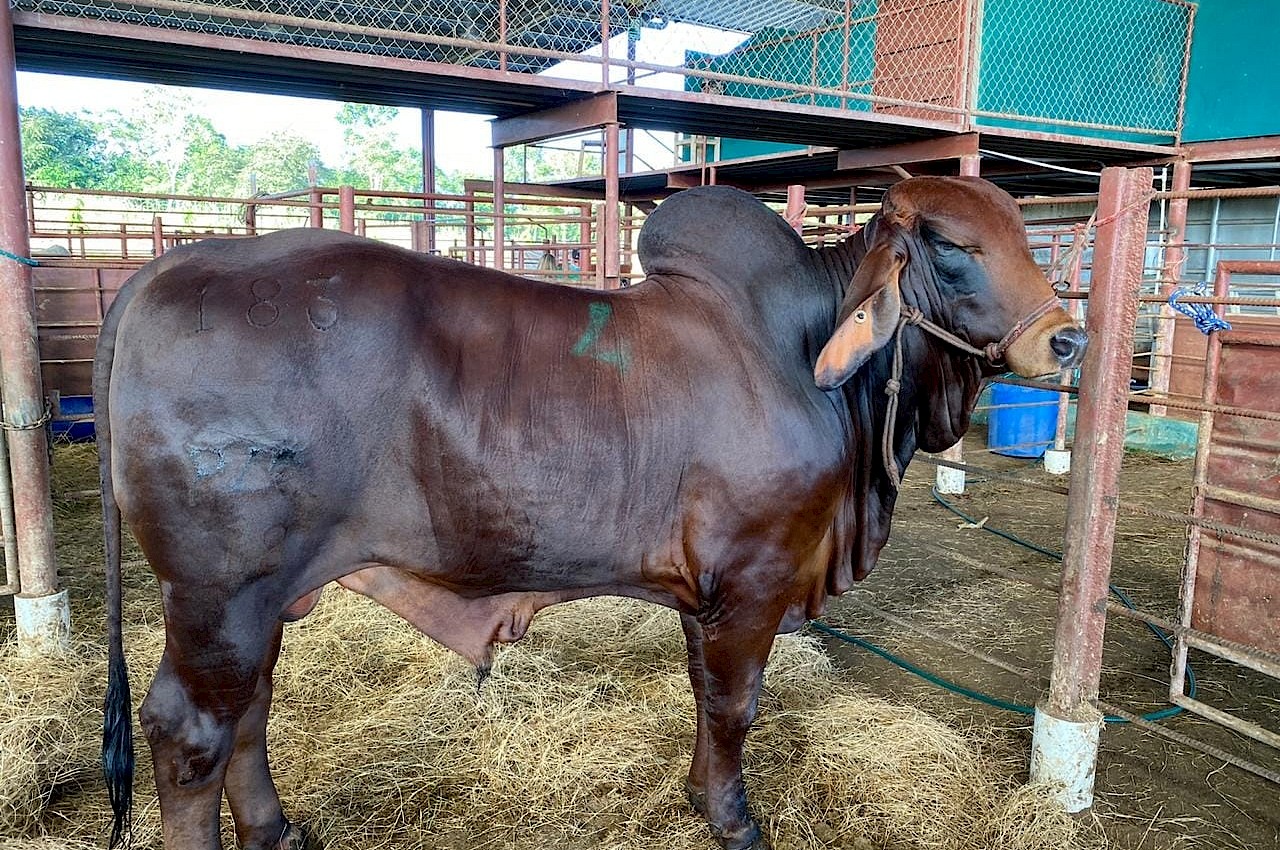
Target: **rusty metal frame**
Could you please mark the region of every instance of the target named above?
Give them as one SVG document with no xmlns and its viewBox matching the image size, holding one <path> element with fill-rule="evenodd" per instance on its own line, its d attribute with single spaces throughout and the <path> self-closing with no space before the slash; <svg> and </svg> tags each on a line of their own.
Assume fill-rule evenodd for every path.
<svg viewBox="0 0 1280 850">
<path fill-rule="evenodd" d="M 1046 706 L 1049 713 L 1064 720 L 1083 721 L 1095 714 L 1102 659 L 1102 644 L 1123 449 L 1124 418 L 1127 410 L 1128 382 L 1139 289 L 1142 278 L 1149 207 L 1141 201 L 1150 194 L 1152 171 L 1148 168 L 1103 170 L 1100 188 L 1099 215 L 1087 325 L 1091 346 L 1081 373 L 1076 442 L 1091 446 L 1074 460 L 1067 509 L 1067 523 L 1052 675 Z"/>
<path fill-rule="evenodd" d="M 1161 296 L 1166 299 L 1178 285 L 1186 255 L 1185 243 L 1189 199 L 1180 197 L 1168 200 L 1168 240 L 1165 247 L 1161 275 Z M 1173 309 L 1166 302 L 1160 306 L 1156 326 L 1149 383 L 1151 390 L 1158 393 L 1167 393 L 1170 385 L 1175 326 Z M 1172 192 L 1185 192 L 1191 188 L 1192 164 L 1184 159 L 1174 163 L 1172 171 Z M 1154 415 L 1165 415 L 1165 406 L 1153 405 L 1149 411 Z"/>
<path fill-rule="evenodd" d="M 604 92 L 554 107 L 510 117 L 495 119 L 491 125 L 492 145 L 503 147 L 537 142 L 586 130 L 597 129 L 609 124 L 618 122 L 617 96 L 615 92 Z"/>
<path fill-rule="evenodd" d="M 1225 652 L 1214 642 L 1192 642 L 1182 630 L 1175 635 L 1170 674 L 1170 702 L 1198 715 L 1272 747 L 1280 749 L 1280 734 L 1220 710 L 1187 695 L 1185 671 L 1189 647 L 1242 664 L 1266 675 L 1275 676 L 1278 670 L 1261 663 L 1250 663 L 1248 647 L 1231 645 L 1232 653 Z M 1201 412 L 1193 477 L 1193 496 L 1191 515 L 1198 519 L 1203 518 L 1206 497 L 1212 494 L 1208 482 L 1208 465 L 1216 416 L 1221 415 L 1217 402 L 1219 369 L 1221 361 L 1222 341 L 1218 333 L 1212 333 L 1208 339 L 1201 399 L 1205 409 Z M 1214 283 L 1214 310 L 1221 317 L 1225 312 L 1225 301 L 1229 300 L 1232 274 L 1267 275 L 1280 276 L 1280 261 L 1237 261 L 1219 261 L 1216 268 Z M 1191 522 L 1188 531 L 1187 552 L 1180 589 L 1179 626 L 1190 631 L 1201 545 L 1202 525 Z M 1270 653 L 1260 652 L 1259 656 L 1265 659 Z"/>
<path fill-rule="evenodd" d="M 857 170 L 932 161 L 956 159 L 969 156 L 976 157 L 979 153 L 979 136 L 975 132 L 875 148 L 840 150 L 837 155 L 836 170 L 841 171 Z"/>
</svg>

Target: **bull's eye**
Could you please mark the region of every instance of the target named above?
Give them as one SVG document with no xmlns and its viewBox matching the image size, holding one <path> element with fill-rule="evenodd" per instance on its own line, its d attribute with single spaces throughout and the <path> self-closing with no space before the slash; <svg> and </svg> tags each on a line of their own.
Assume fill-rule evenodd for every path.
<svg viewBox="0 0 1280 850">
<path fill-rule="evenodd" d="M 867 314 L 865 310 L 860 310 L 855 311 L 853 315 L 853 319 L 855 322 L 860 324 L 865 322 L 867 318 Z"/>
</svg>

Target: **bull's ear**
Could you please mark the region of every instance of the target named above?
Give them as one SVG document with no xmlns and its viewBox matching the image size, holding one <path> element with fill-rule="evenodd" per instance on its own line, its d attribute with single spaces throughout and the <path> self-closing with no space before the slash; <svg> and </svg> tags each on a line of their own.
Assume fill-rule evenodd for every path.
<svg viewBox="0 0 1280 850">
<path fill-rule="evenodd" d="M 890 341 L 900 316 L 901 304 L 899 278 L 906 259 L 897 249 L 893 240 L 886 240 L 865 255 L 856 272 L 840 312 L 834 334 L 819 354 L 814 371 L 815 380 L 820 389 L 831 390 L 840 386 L 862 366 L 870 356 Z M 861 303 L 854 304 L 855 293 L 871 292 Z"/>
</svg>

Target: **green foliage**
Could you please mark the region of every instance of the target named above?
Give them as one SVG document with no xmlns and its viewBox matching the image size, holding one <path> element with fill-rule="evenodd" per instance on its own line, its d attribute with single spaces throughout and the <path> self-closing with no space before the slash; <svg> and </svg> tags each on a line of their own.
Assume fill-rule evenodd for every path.
<svg viewBox="0 0 1280 850">
<path fill-rule="evenodd" d="M 244 183 L 241 191 L 248 191 L 248 177 L 251 173 L 256 180 L 256 191 L 264 193 L 279 193 L 308 186 L 308 168 L 313 163 L 317 164 L 317 183 L 324 184 L 332 183 L 333 171 L 320 164 L 319 150 L 315 144 L 295 134 L 287 133 L 266 138 L 248 147 L 245 168 L 241 171 Z"/>
<path fill-rule="evenodd" d="M 21 110 L 24 163 L 28 180 L 40 185 L 73 188 L 97 188 L 131 192 L 240 197 L 256 192 L 277 193 L 306 187 L 310 165 L 316 165 L 316 181 L 323 185 L 348 184 L 360 189 L 415 192 L 422 187 L 420 151 L 399 145 L 391 125 L 400 111 L 395 107 L 345 103 L 336 112 L 346 149 L 338 167 L 323 165 L 317 145 L 293 133 L 278 134 L 249 145 L 233 145 L 200 113 L 189 93 L 151 86 L 139 106 L 127 113 L 113 110 L 97 115 L 64 113 L 40 107 Z M 464 175 L 437 171 L 437 192 L 462 193 Z"/>
<path fill-rule="evenodd" d="M 357 187 L 381 191 L 418 191 L 421 187 L 421 156 L 416 150 L 399 146 L 391 124 L 398 116 L 399 110 L 393 107 L 364 104 L 342 104 L 336 117 L 342 128 L 345 148 L 343 164 L 338 173 L 340 182 Z"/>
<path fill-rule="evenodd" d="M 38 184 L 83 188 L 99 188 L 103 186 L 111 169 L 111 159 L 93 121 L 84 116 L 41 108 L 21 108 L 20 113 L 21 139 L 25 172 L 28 180 Z"/>
</svg>

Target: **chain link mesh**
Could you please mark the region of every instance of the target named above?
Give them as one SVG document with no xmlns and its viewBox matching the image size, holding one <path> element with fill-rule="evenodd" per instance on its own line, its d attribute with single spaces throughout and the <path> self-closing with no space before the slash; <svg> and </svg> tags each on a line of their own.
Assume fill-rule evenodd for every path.
<svg viewBox="0 0 1280 850">
<path fill-rule="evenodd" d="M 1115 137 L 1176 136 L 1193 8 L 1186 0 L 627 0 L 447 0 L 321 3 L 316 0 L 155 0 L 145 3 L 99 2 L 95 0 L 16 0 L 19 10 L 207 34 L 564 78 L 604 79 L 599 65 L 608 60 L 610 84 L 652 87 L 872 112 L 960 124 L 970 115 L 978 124 L 1054 130 L 1084 128 Z"/>
<path fill-rule="evenodd" d="M 1185 59 L 1191 36 L 1192 5 L 1182 0 L 1036 0 L 984 0 L 977 94 L 979 121 L 1035 129 L 1056 129 L 1014 119 L 1018 116 L 1043 119 L 1050 124 L 1078 124 L 1114 129 L 1121 138 L 1124 130 L 1155 131 L 1171 136 L 1178 132 L 1182 101 Z"/>
</svg>

